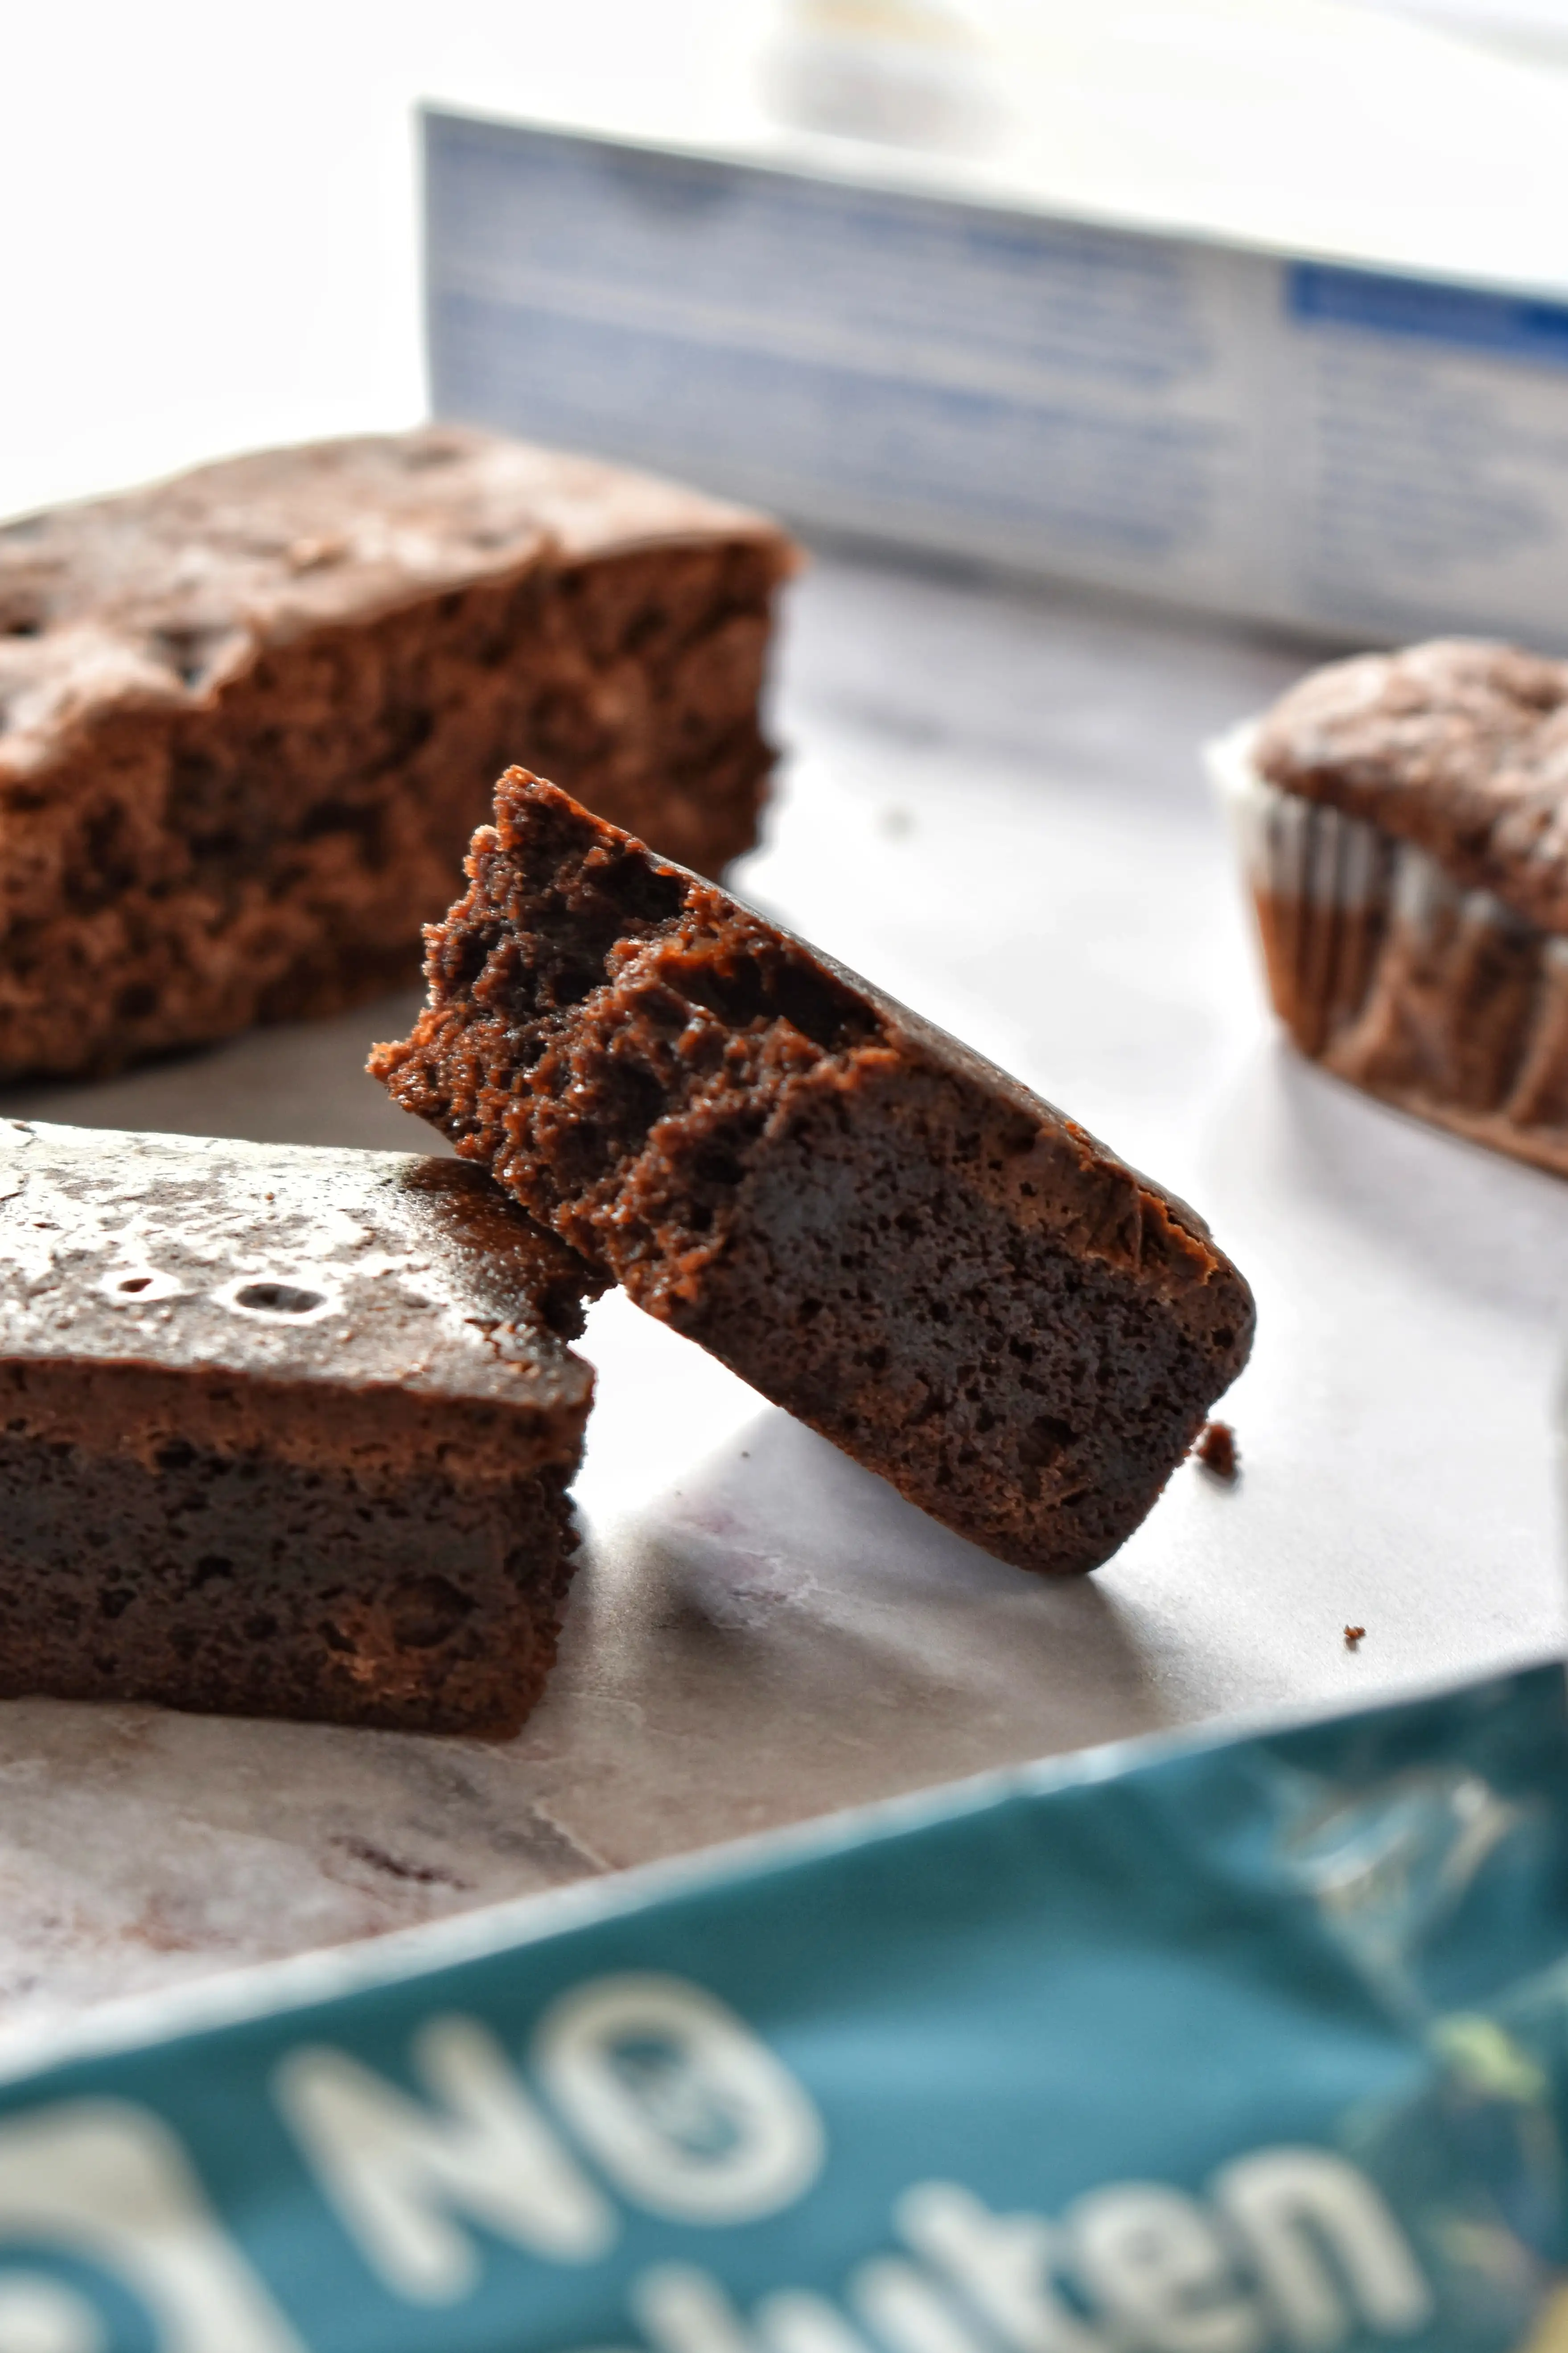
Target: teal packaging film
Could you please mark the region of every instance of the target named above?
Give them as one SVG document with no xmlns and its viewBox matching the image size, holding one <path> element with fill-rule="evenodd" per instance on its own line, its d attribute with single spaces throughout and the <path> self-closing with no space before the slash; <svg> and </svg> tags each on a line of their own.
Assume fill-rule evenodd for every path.
<svg viewBox="0 0 1568 2353">
<path fill-rule="evenodd" d="M 1568 2092 L 1568 1755 L 1561 1669 L 1548 1668 L 1266 1737 L 1035 1767 L 647 1874 L 184 1995 L 187 2031 L 88 2026 L 72 2055 L 0 2087 L 0 2353 L 1323 2353 L 1386 2344 L 1462 2353 L 1552 2341 L 1566 2246 L 1563 2126 Z"/>
</svg>

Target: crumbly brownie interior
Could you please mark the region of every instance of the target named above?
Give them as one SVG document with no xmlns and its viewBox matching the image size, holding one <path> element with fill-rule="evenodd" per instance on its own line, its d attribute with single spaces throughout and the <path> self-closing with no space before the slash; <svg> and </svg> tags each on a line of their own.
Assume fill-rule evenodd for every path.
<svg viewBox="0 0 1568 2353">
<path fill-rule="evenodd" d="M 428 936 L 429 1007 L 408 1042 L 379 1050 L 372 1066 L 405 1107 L 434 1122 L 583 1254 L 605 1265 L 639 1303 L 689 1335 L 958 1531 L 1021 1567 L 1071 1572 L 1103 1561 L 1142 1517 L 1248 1352 L 1254 1312 L 1247 1287 L 1192 1219 L 1020 1086 L 710 887 L 599 826 L 558 792 L 515 774 L 498 791 L 496 827 L 476 836 L 468 895 Z"/>
<path fill-rule="evenodd" d="M 83 1427 L 81 1376 L 0 1365 L 0 1694 L 149 1702 L 176 1708 L 343 1722 L 417 1732 L 514 1733 L 538 1697 L 552 1667 L 575 1539 L 561 1467 L 545 1462 L 510 1479 L 452 1476 L 422 1447 L 421 1459 L 289 1461 L 260 1434 L 197 1443 L 184 1434 L 201 1415 L 186 1379 L 162 1383 L 151 1430 L 126 1442 L 125 1421 L 149 1422 L 148 1381 L 129 1413 L 121 1380 L 118 1408 Z"/>
<path fill-rule="evenodd" d="M 468 836 L 488 811 L 494 776 L 520 754 L 551 764 L 587 802 L 710 872 L 751 845 L 771 756 L 755 714 L 778 552 L 742 541 L 626 552 L 482 581 L 367 620 L 327 625 L 263 651 L 253 665 L 205 692 L 203 676 L 225 658 L 225 630 L 169 629 L 153 649 L 172 674 L 172 695 L 111 711 L 48 772 L 0 780 L 0 1078 L 98 1069 L 227 1035 L 250 1023 L 324 1013 L 372 996 L 416 972 L 418 923 L 450 897 Z M 46 579 L 25 610 L 26 575 L 14 565 L 0 582 L 16 608 L 0 615 L 0 634 L 34 638 L 49 628 Z"/>
</svg>

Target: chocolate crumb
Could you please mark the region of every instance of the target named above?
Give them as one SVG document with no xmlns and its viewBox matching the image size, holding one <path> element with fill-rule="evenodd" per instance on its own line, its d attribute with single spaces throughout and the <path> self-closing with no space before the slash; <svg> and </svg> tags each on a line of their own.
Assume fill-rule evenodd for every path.
<svg viewBox="0 0 1568 2353">
<path fill-rule="evenodd" d="M 352 1857 L 387 1876 L 402 1882 L 465 1890 L 466 1883 L 448 1871 L 437 1866 L 416 1863 L 399 1859 L 372 1841 L 354 1836 L 337 1837 L 331 1842 Z"/>
<path fill-rule="evenodd" d="M 1233 1427 L 1222 1420 L 1212 1420 L 1204 1427 L 1192 1451 L 1200 1465 L 1216 1479 L 1233 1484 L 1238 1477 L 1239 1459 Z"/>
<path fill-rule="evenodd" d="M 1366 1629 L 1363 1626 L 1345 1625 L 1343 1631 L 1344 1644 L 1347 1650 L 1355 1651 L 1366 1634 Z"/>
</svg>

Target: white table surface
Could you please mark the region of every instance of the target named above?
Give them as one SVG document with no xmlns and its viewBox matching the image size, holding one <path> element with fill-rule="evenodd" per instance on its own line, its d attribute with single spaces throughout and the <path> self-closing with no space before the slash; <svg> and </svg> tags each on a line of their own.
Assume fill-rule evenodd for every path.
<svg viewBox="0 0 1568 2353">
<path fill-rule="evenodd" d="M 1234 1491 L 1185 1465 L 1134 1539 L 1094 1579 L 1052 1585 L 1000 1566 L 951 1536 L 682 1341 L 614 1296 L 593 1311 L 586 1345 L 601 1381 L 579 1497 L 589 1532 L 555 1681 L 521 1737 L 506 1746 L 27 1701 L 0 1707 L 0 2033 L 25 2031 L 95 2000 L 422 1919 L 1000 1764 L 1167 1725 L 1353 1703 L 1545 1654 L 1562 1642 L 1550 1423 L 1568 1281 L 1568 1187 L 1390 1114 L 1296 1061 L 1265 1015 L 1239 887 L 1195 757 L 1202 739 L 1273 696 L 1304 664 L 1300 653 L 1032 592 L 823 557 L 795 592 L 779 676 L 777 729 L 791 748 L 764 847 L 737 878 L 748 894 L 1012 1068 L 1202 1209 L 1259 1295 L 1257 1354 L 1229 1400 L 1245 1468 Z M 359 1071 L 366 1042 L 407 1020 L 407 998 L 91 1086 L 12 1091 L 4 1111 L 100 1124 L 420 1149 L 429 1140 Z"/>
</svg>

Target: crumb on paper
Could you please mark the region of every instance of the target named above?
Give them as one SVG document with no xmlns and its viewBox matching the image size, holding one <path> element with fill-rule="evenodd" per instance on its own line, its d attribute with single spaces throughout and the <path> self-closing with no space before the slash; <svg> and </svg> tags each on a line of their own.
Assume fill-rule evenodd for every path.
<svg viewBox="0 0 1568 2353">
<path fill-rule="evenodd" d="M 1212 1420 L 1206 1424 L 1196 1440 L 1193 1451 L 1200 1465 L 1214 1477 L 1226 1483 L 1235 1483 L 1239 1472 L 1239 1457 L 1233 1428 L 1224 1420 Z"/>
<path fill-rule="evenodd" d="M 1366 1634 L 1366 1627 L 1360 1625 L 1347 1625 L 1343 1628 L 1343 1639 L 1346 1649 L 1353 1651 L 1357 1649 Z"/>
</svg>

